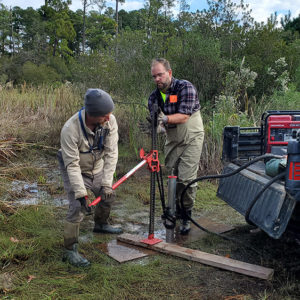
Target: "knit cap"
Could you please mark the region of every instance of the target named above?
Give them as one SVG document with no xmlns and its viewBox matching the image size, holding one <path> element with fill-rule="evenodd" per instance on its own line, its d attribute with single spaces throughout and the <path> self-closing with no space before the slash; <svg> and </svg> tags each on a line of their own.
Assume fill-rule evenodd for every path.
<svg viewBox="0 0 300 300">
<path fill-rule="evenodd" d="M 113 111 L 114 107 L 114 104 L 112 99 L 110 95 L 101 89 L 88 89 L 85 95 L 84 99 L 85 109 L 87 113 L 91 116 L 104 116 L 109 113 Z"/>
</svg>

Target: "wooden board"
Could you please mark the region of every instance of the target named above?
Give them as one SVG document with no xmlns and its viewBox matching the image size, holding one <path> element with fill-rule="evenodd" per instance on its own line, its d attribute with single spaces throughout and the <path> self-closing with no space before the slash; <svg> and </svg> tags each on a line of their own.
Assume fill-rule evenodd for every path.
<svg viewBox="0 0 300 300">
<path fill-rule="evenodd" d="M 118 240 L 127 243 L 157 251 L 164 253 L 169 254 L 186 259 L 198 262 L 208 265 L 231 271 L 258 278 L 268 280 L 272 278 L 274 271 L 275 270 L 251 264 L 216 255 L 211 254 L 187 248 L 173 244 L 163 242 L 153 245 L 149 245 L 140 241 L 146 237 L 144 237 L 125 233 L 117 237 Z"/>
</svg>

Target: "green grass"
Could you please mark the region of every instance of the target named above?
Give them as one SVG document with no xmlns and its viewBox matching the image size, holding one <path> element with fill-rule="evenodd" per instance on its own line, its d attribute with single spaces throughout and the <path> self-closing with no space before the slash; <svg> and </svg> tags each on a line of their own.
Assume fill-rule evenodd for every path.
<svg viewBox="0 0 300 300">
<path fill-rule="evenodd" d="M 14 215 L 7 216 L 0 223 L 1 250 L 0 263 L 6 272 L 13 274 L 13 287 L 8 291 L 2 291 L 6 299 L 154 299 L 167 299 L 169 294 L 173 293 L 176 299 L 180 299 L 181 290 L 175 290 L 178 285 L 183 289 L 180 279 L 188 262 L 181 262 L 174 258 L 162 255 L 152 256 L 140 261 L 119 264 L 97 249 L 96 245 L 107 240 L 100 237 L 82 245 L 81 252 L 92 261 L 91 267 L 86 269 L 76 268 L 61 261 L 62 239 L 61 225 L 57 218 L 61 216 L 61 212 L 49 207 L 37 206 L 18 209 Z M 172 276 L 168 277 L 171 270 Z"/>
<path fill-rule="evenodd" d="M 217 184 L 206 181 L 203 181 L 205 182 L 198 182 L 198 187 L 196 199 L 194 206 L 195 210 L 209 209 L 210 207 L 221 206 L 226 204 L 216 196 L 217 188 Z"/>
<path fill-rule="evenodd" d="M 19 208 L 15 214 L 3 218 L 1 222 L 1 233 L 0 237 L 1 241 L 0 245 L 1 261 L 9 261 L 14 262 L 25 261 L 34 255 L 41 261 L 56 254 L 55 250 L 61 241 L 61 224 L 55 221 L 53 208 L 47 206 L 33 206 L 31 207 Z"/>
</svg>

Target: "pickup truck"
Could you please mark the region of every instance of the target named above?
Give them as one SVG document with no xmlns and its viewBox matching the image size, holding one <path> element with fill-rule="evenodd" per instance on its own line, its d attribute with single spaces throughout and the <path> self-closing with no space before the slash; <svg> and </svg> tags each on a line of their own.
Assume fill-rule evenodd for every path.
<svg viewBox="0 0 300 300">
<path fill-rule="evenodd" d="M 228 126 L 224 128 L 223 137 L 223 148 L 222 159 L 224 166 L 222 174 L 227 174 L 239 170 L 239 168 L 249 162 L 253 161 L 254 163 L 243 169 L 232 176 L 224 177 L 220 179 L 217 193 L 217 196 L 223 200 L 241 214 L 245 216 L 247 222 L 261 229 L 272 238 L 279 239 L 285 231 L 292 231 L 299 240 L 300 236 L 300 111 L 267 111 L 262 115 L 260 127 L 250 127 Z M 284 176 L 277 180 L 275 180 L 266 173 L 266 164 L 272 155 L 279 155 L 283 157 L 287 157 L 287 163 Z M 254 162 L 260 156 L 263 156 L 261 160 Z"/>
</svg>

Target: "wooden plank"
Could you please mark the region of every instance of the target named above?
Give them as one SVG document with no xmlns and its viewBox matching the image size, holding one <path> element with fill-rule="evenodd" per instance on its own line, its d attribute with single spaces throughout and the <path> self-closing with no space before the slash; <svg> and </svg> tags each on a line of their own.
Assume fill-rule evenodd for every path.
<svg viewBox="0 0 300 300">
<path fill-rule="evenodd" d="M 177 245 L 164 242 L 159 243 L 154 245 L 149 245 L 140 241 L 146 237 L 125 233 L 117 237 L 118 240 L 127 243 L 157 251 L 164 253 L 169 254 L 186 259 L 198 262 L 208 265 L 231 271 L 258 278 L 268 280 L 272 278 L 274 271 L 273 269 L 263 267 L 220 256 L 203 252 L 196 250 L 187 248 Z"/>
</svg>

